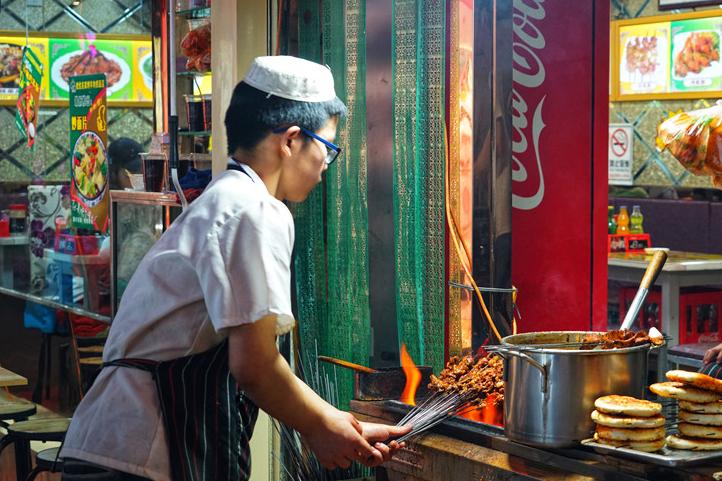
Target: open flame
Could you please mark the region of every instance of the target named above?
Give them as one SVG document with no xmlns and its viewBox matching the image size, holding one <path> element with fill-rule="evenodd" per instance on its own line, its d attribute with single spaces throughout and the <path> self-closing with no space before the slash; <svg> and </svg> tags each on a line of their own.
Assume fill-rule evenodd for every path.
<svg viewBox="0 0 722 481">
<path fill-rule="evenodd" d="M 502 403 L 497 402 L 496 397 L 492 394 L 487 398 L 482 407 L 464 413 L 460 416 L 474 421 L 497 426 L 503 426 L 503 410 Z"/>
<path fill-rule="evenodd" d="M 416 392 L 421 380 L 421 373 L 414 363 L 405 346 L 406 345 L 402 343 L 400 357 L 401 365 L 406 377 L 406 382 L 405 387 L 401 395 L 401 402 L 415 406 L 415 398 Z"/>
</svg>

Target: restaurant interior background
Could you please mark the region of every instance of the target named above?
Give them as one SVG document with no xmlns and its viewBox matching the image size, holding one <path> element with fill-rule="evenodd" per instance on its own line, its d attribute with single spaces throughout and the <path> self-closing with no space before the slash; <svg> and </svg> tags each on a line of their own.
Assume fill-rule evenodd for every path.
<svg viewBox="0 0 722 481">
<path fill-rule="evenodd" d="M 451 51 L 454 56 L 449 64 L 443 38 L 451 30 L 455 41 L 470 48 L 469 27 L 459 19 L 458 30 L 450 29 L 447 14 L 474 2 L 394 1 L 395 21 L 383 35 L 396 34 L 394 45 L 383 45 L 383 36 L 375 36 L 364 29 L 381 25 L 378 15 L 392 15 L 389 0 L 343 1 L 278 2 L 272 11 L 279 19 L 270 28 L 274 52 L 297 54 L 328 63 L 341 81 L 338 92 L 349 100 L 350 113 L 341 135 L 345 153 L 358 151 L 357 162 L 329 172 L 325 184 L 304 205 L 292 206 L 297 219 L 312 220 L 297 227 L 297 270 L 305 274 L 295 278 L 302 339 L 318 339 L 318 350 L 364 364 L 396 363 L 399 342 L 405 340 L 415 361 L 441 369 L 446 351 L 470 345 L 473 297 L 468 291 L 449 289 L 448 298 L 444 284 L 447 274 L 463 284 L 464 276 L 457 261 L 444 250 L 444 180 L 442 175 L 444 140 L 439 124 L 446 101 L 442 87 L 447 73 L 454 80 L 464 82 L 456 67 L 463 65 L 464 48 Z M 722 192 L 713 188 L 708 178 L 691 175 L 667 152 L 660 153 L 653 144 L 658 123 L 672 113 L 713 105 L 714 98 L 681 100 L 609 101 L 609 123 L 631 124 L 634 139 L 631 186 L 609 186 L 609 205 L 641 205 L 652 244 L 678 250 L 722 255 Z M 24 39 L 26 27 L 32 33 L 108 34 L 151 37 L 152 2 L 139 0 L 83 0 L 76 6 L 62 0 L 24 0 L 0 0 L 0 38 L 5 30 Z M 28 149 L 15 128 L 15 102 L 0 103 L 0 208 L 23 200 L 22 193 L 29 183 L 50 184 L 68 181 L 70 152 L 67 107 L 41 105 L 38 133 L 34 150 Z M 26 392 L 32 392 L 38 378 L 41 338 L 39 331 L 23 328 L 24 301 L 4 295 L 0 297 L 3 325 L 0 335 L 0 364 L 24 375 L 30 382 Z M 148 102 L 132 105 L 108 104 L 108 141 L 127 136 L 149 148 L 154 127 L 153 106 Z M 365 85 L 374 68 L 390 69 L 392 54 L 400 61 L 392 87 L 395 100 L 413 92 L 419 95 L 417 104 L 400 102 L 392 116 L 383 105 L 389 98 L 377 95 Z M 470 182 L 469 164 L 464 165 L 464 152 L 457 152 L 464 132 L 453 131 L 460 141 L 452 146 L 452 204 L 462 217 L 462 232 L 471 239 L 471 212 L 462 212 L 463 187 Z M 685 11 L 659 11 L 657 0 L 610 0 L 610 20 L 636 19 Z M 396 186 L 379 184 L 379 173 L 385 165 L 374 163 L 382 149 L 395 155 Z M 620 290 L 630 284 L 611 280 L 606 301 L 608 321 L 613 325 L 619 321 Z M 400 134 L 394 140 L 365 129 L 380 112 Z M 401 209 L 388 211 L 378 202 L 392 195 L 374 196 L 373 186 L 400 191 Z M 463 332 L 466 337 L 445 341 L 445 306 L 453 311 L 451 332 Z M 380 231 L 373 213 L 393 218 L 400 231 Z M 451 125 L 463 125 L 463 98 L 454 97 L 458 108 L 450 110 Z M 344 403 L 350 398 L 351 373 L 340 373 Z M 564 214 L 570 223 L 561 230 L 588 229 L 576 224 L 574 204 Z M 398 248 L 388 250 L 366 231 L 375 229 Z M 401 282 L 390 289 L 385 281 L 390 269 L 400 273 Z M 385 306 L 394 306 L 395 322 L 382 321 Z M 422 184 L 408 180 L 417 172 L 429 173 Z M 370 251 L 370 257 L 341 255 L 346 251 Z M 49 384 L 56 387 L 61 380 L 55 367 Z M 57 342 L 49 356 L 56 361 L 59 357 Z M 701 7 L 694 11 L 716 11 L 720 7 Z M 533 330 L 533 324 L 520 324 L 520 330 Z M 369 297 L 385 299 L 383 303 L 369 303 Z M 524 294 L 523 290 L 518 301 L 524 313 Z M 215 105 L 214 121 L 223 107 Z M 57 402 L 60 391 L 51 391 Z M 503 298 L 500 312 L 509 301 Z M 462 88 L 450 91 L 458 96 Z"/>
</svg>

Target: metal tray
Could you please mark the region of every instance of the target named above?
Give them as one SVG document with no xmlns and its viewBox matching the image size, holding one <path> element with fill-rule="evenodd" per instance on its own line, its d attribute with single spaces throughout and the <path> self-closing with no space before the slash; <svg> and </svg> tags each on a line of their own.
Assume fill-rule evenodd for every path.
<svg viewBox="0 0 722 481">
<path fill-rule="evenodd" d="M 670 467 L 688 466 L 707 462 L 714 460 L 722 459 L 722 450 L 716 451 L 704 451 L 676 450 L 665 447 L 660 451 L 651 453 L 620 447 L 619 448 L 598 443 L 591 438 L 581 441 L 581 444 L 589 447 L 601 454 L 608 454 L 644 462 Z"/>
</svg>

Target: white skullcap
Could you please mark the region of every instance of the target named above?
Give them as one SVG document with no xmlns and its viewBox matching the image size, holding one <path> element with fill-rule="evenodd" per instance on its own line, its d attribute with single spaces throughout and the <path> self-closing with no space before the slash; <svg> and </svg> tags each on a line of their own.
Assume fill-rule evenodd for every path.
<svg viewBox="0 0 722 481">
<path fill-rule="evenodd" d="M 291 56 L 263 56 L 254 59 L 243 81 L 253 87 L 269 94 L 288 99 L 307 102 L 322 102 L 331 100 L 336 97 L 332 73 L 328 67 L 303 59 Z"/>
</svg>

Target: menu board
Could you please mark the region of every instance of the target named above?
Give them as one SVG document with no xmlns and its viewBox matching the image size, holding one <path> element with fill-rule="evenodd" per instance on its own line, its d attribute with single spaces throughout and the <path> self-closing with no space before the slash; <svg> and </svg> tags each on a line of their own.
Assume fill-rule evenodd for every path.
<svg viewBox="0 0 722 481">
<path fill-rule="evenodd" d="M 40 92 L 40 100 L 69 100 L 68 82 L 70 77 L 77 75 L 105 74 L 107 81 L 107 96 L 109 102 L 152 102 L 152 63 L 151 42 L 147 40 L 117 39 L 97 35 L 93 38 L 29 37 L 29 44 L 38 57 L 45 73 Z M 22 55 L 22 48 L 25 44 L 25 36 L 0 36 L 0 100 L 16 100 L 18 96 L 18 70 Z"/>
<path fill-rule="evenodd" d="M 620 28 L 619 40 L 620 56 L 620 94 L 654 93 L 667 92 L 669 76 L 667 56 L 669 49 L 669 23 L 655 23 L 657 24 L 633 25 Z"/>
<path fill-rule="evenodd" d="M 70 126 L 71 170 L 71 212 L 72 226 L 77 229 L 87 229 L 106 234 L 108 227 L 108 163 L 106 151 L 107 136 L 106 75 L 102 74 L 94 75 L 75 76 L 68 79 Z"/>
<path fill-rule="evenodd" d="M 652 21 L 645 19 L 628 20 L 613 22 L 612 29 L 613 38 L 612 55 L 613 69 L 612 100 L 635 99 L 709 97 L 722 96 L 722 63 L 720 59 L 720 39 L 722 35 L 722 16 L 710 16 L 710 12 L 696 12 L 687 14 L 654 17 Z"/>
<path fill-rule="evenodd" d="M 672 67 L 672 78 L 671 90 L 679 92 L 707 90 L 719 90 L 722 85 L 722 65 L 720 61 L 720 36 L 722 32 L 722 17 L 687 20 L 671 23 L 672 39 L 672 45 L 670 63 Z"/>
</svg>

